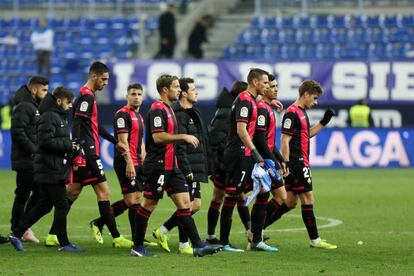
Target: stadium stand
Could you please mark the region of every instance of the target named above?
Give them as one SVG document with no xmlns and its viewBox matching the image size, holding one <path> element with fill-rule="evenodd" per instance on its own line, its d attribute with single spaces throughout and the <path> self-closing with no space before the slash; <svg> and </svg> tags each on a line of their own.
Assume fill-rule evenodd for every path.
<svg viewBox="0 0 414 276">
<path fill-rule="evenodd" d="M 324 15 L 305 17 L 296 16 L 286 17 L 258 17 L 253 19 L 250 26 L 239 35 L 238 39 L 224 50 L 223 58 L 230 59 L 266 59 L 271 58 L 284 60 L 329 59 L 368 59 L 373 60 L 414 58 L 414 15 L 405 16 L 398 14 L 391 16 L 378 15 L 374 16 L 362 15 L 358 16 L 344 15 Z"/>
</svg>

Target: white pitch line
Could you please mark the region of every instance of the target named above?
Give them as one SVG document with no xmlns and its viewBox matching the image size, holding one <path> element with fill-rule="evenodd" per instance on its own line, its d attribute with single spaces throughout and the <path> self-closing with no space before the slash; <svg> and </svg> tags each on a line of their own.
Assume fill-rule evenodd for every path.
<svg viewBox="0 0 414 276">
<path fill-rule="evenodd" d="M 328 223 L 326 224 L 318 225 L 318 229 L 330 228 L 335 227 L 343 223 L 344 222 L 338 219 L 326 217 L 317 217 L 318 220 L 328 221 Z M 277 232 L 293 232 L 304 231 L 307 229 L 304 227 L 298 227 L 300 228 L 295 228 L 273 229 L 268 229 L 264 231 L 268 233 Z M 72 229 L 78 229 L 87 228 L 87 226 L 81 225 L 75 225 L 73 226 L 69 226 L 69 231 L 72 227 Z M 303 217 L 301 215 L 291 214 L 287 214 L 286 217 L 295 217 L 299 218 Z M 243 234 L 246 232 L 244 231 L 233 231 L 230 233 L 237 234 Z M 76 235 L 72 237 L 82 237 L 89 236 L 91 235 Z M 158 210 L 167 211 L 172 211 L 169 209 L 165 208 L 161 208 Z M 10 226 L 11 225 L 0 225 L 0 229 L 1 228 L 5 227 L 6 228 Z M 178 236 L 178 234 L 172 233 L 171 232 L 170 236 Z M 120 229 L 127 229 L 127 227 L 117 227 Z M 46 228 L 44 229 L 49 228 L 49 226 L 47 227 L 38 227 L 41 229 Z"/>
</svg>

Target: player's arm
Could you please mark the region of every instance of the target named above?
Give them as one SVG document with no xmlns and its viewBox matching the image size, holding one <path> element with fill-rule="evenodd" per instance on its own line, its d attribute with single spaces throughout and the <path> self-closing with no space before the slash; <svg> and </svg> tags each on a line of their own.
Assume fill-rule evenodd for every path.
<svg viewBox="0 0 414 276">
<path fill-rule="evenodd" d="M 271 159 L 275 164 L 277 170 L 281 169 L 280 168 L 280 165 L 276 160 L 269 147 L 267 143 L 266 135 L 266 131 L 268 128 L 269 121 L 268 114 L 267 110 L 263 108 L 258 108 L 258 118 L 256 122 L 256 126 L 255 133 L 253 138 L 253 142 L 264 159 Z"/>
<path fill-rule="evenodd" d="M 145 160 L 146 154 L 146 149 L 144 141 L 144 138 L 142 138 L 141 145 L 141 160 Z"/>
<path fill-rule="evenodd" d="M 162 144 L 175 143 L 180 141 L 184 141 L 187 143 L 192 144 L 195 149 L 198 146 L 199 142 L 195 136 L 184 134 L 171 134 L 165 131 L 167 128 L 167 122 L 161 109 L 154 109 L 149 112 L 150 127 L 151 133 L 153 139 L 155 144 Z"/>
<path fill-rule="evenodd" d="M 253 143 L 246 128 L 247 124 L 243 122 L 237 122 L 237 134 L 244 145 L 250 149 L 252 153 L 252 156 L 255 162 L 260 164 L 262 166 L 264 165 L 262 156 L 260 154 Z"/>
<path fill-rule="evenodd" d="M 158 144 L 162 144 L 175 143 L 180 141 L 184 141 L 187 143 L 192 144 L 195 149 L 197 147 L 199 143 L 198 139 L 194 136 L 185 134 L 170 134 L 166 132 L 157 132 L 152 134 L 155 143 Z"/>
<path fill-rule="evenodd" d="M 328 124 L 333 116 L 335 116 L 335 112 L 333 109 L 330 109 L 326 110 L 323 117 L 316 125 L 311 128 L 310 129 L 310 138 L 314 137 L 316 135 Z"/>
<path fill-rule="evenodd" d="M 124 146 L 124 150 L 125 150 L 122 154 L 126 162 L 126 166 L 125 173 L 127 178 L 132 179 L 136 177 L 136 173 L 134 165 L 131 156 L 129 147 L 128 138 L 129 137 L 128 132 L 121 132 L 117 134 L 117 135 L 119 143 L 123 144 Z"/>
<path fill-rule="evenodd" d="M 289 161 L 290 151 L 289 145 L 290 141 L 292 138 L 293 137 L 287 134 L 282 133 L 281 138 L 281 154 L 286 163 L 290 162 Z"/>
</svg>

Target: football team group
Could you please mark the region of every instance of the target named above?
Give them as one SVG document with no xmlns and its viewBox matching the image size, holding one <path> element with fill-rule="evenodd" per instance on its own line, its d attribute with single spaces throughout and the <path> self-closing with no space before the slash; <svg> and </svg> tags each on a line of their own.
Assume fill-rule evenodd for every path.
<svg viewBox="0 0 414 276">
<path fill-rule="evenodd" d="M 167 252 L 171 252 L 168 242 L 170 231 L 177 226 L 179 233 L 179 253 L 200 257 L 221 251 L 244 252 L 230 243 L 233 212 L 235 205 L 246 231 L 247 250 L 273 252 L 278 252 L 278 248 L 270 245 L 264 230 L 295 207 L 300 199 L 303 221 L 307 230 L 312 248 L 336 249 L 336 246 L 319 237 L 313 206 L 314 202 L 309 156 L 309 140 L 325 127 L 336 113 L 329 108 L 317 124 L 310 126 L 306 110 L 313 107 L 324 92 L 315 80 L 306 80 L 300 85 L 297 100 L 286 109 L 281 125 L 281 135 L 276 134 L 277 123 L 275 114 L 284 108 L 278 99 L 278 85 L 274 76 L 258 68 L 250 69 L 246 81 L 236 81 L 230 91 L 223 89 L 216 102 L 217 112 L 208 127 L 196 106 L 198 93 L 194 79 L 162 74 L 155 83 L 160 98 L 152 103 L 144 121 L 139 111 L 145 94 L 142 85 L 137 83 L 129 85 L 126 94 L 127 103 L 115 113 L 113 121 L 114 137 L 99 124 L 96 94 L 106 86 L 110 77 L 108 67 L 99 61 L 90 65 L 88 80 L 72 104 L 74 94 L 65 87 L 57 87 L 52 93 L 48 93 L 48 80 L 39 76 L 32 77 L 27 85 L 23 85 L 15 94 L 12 116 L 12 169 L 16 171 L 16 190 L 12 208 L 11 233 L 7 239 L 17 251 L 25 252 L 24 242 L 40 242 L 29 228 L 54 208 L 53 223 L 45 240 L 45 246 L 55 246 L 64 252 L 81 252 L 85 251 L 69 241 L 67 233 L 67 215 L 84 187 L 91 186 L 96 194 L 100 216 L 89 223 L 93 237 L 100 244 L 104 243 L 102 232 L 105 225 L 112 236 L 113 247 L 130 249 L 130 255 L 144 257 L 155 256 L 146 248 L 159 245 Z M 109 187 L 100 157 L 100 136 L 115 145 L 113 165 L 124 197 L 111 205 Z M 152 232 L 157 244 L 145 239 L 148 221 L 165 191 L 177 207 L 165 223 Z M 201 200 L 200 186 L 207 182 L 209 175 L 214 187 L 207 217 L 207 239 L 202 241 L 192 216 L 200 210 Z M 132 241 L 119 234 L 114 218 L 128 210 Z M 214 231 L 220 219 L 220 233 L 217 238 Z M 279 151 L 275 144 L 277 136 L 281 136 Z M 248 204 L 251 200 L 255 200 L 250 212 Z M 72 123 L 70 133 L 68 119 Z"/>
</svg>

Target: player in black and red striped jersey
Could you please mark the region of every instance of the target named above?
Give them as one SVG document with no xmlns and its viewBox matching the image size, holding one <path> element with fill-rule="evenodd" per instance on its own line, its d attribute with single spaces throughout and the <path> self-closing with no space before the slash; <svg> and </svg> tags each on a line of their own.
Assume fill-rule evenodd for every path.
<svg viewBox="0 0 414 276">
<path fill-rule="evenodd" d="M 81 144 L 85 152 L 86 166 L 78 168 L 74 173 L 73 183 L 68 187 L 68 200 L 69 206 L 76 200 L 85 185 L 91 184 L 97 196 L 99 211 L 113 238 L 113 244 L 115 247 L 128 248 L 132 247 L 132 241 L 125 239 L 118 231 L 109 199 L 110 193 L 110 189 L 106 179 L 103 166 L 100 159 L 100 143 L 99 136 L 101 136 L 115 145 L 116 148 L 122 152 L 126 152 L 127 147 L 110 134 L 102 127 L 98 124 L 98 111 L 95 97 L 95 93 L 101 90 L 107 85 L 109 78 L 109 70 L 106 65 L 96 60 L 89 68 L 89 77 L 87 83 L 80 89 L 80 93 L 77 97 L 73 106 L 74 114 L 72 129 L 72 139 Z"/>
<path fill-rule="evenodd" d="M 143 99 L 144 92 L 141 84 L 136 83 L 128 86 L 127 91 L 127 104 L 116 112 L 113 123 L 114 128 L 114 132 L 120 142 L 127 146 L 128 150 L 122 154 L 119 150 L 115 150 L 113 164 L 121 189 L 123 195 L 123 199 L 116 202 L 111 205 L 115 218 L 123 213 L 128 209 L 128 216 L 131 228 L 131 235 L 134 236 L 135 214 L 142 199 L 143 183 L 143 173 L 142 168 L 145 155 L 145 145 L 143 141 L 144 131 L 144 120 L 139 112 Z M 104 225 L 103 217 L 91 221 L 91 225 L 95 238 L 99 243 L 102 239 L 102 229 Z M 152 243 L 156 246 L 158 244 Z"/>
<path fill-rule="evenodd" d="M 275 109 L 271 102 L 276 99 L 277 91 L 277 82 L 274 76 L 269 73 L 269 87 L 257 103 L 258 113 L 258 118 L 256 122 L 256 131 L 254 137 L 254 143 L 264 159 L 269 159 L 273 161 L 280 175 L 284 174 L 286 170 L 286 165 L 280 153 L 275 144 L 276 130 L 276 124 Z M 252 226 L 251 228 L 252 236 L 248 236 L 249 246 L 251 250 L 258 251 L 277 252 L 278 248 L 267 245 L 263 239 L 262 232 L 264 228 L 267 215 L 269 192 L 258 195 L 252 209 L 252 217 L 257 218 L 252 221 Z M 281 179 L 272 179 L 271 190 L 273 197 L 272 201 L 280 205 L 284 204 L 286 197 L 286 192 Z"/>
<path fill-rule="evenodd" d="M 255 162 L 264 167 L 263 159 L 257 150 L 256 147 L 252 141 L 255 131 L 257 116 L 257 112 L 256 97 L 263 94 L 268 88 L 268 72 L 257 68 L 250 70 L 247 78 L 248 82 L 248 86 L 246 91 L 241 92 L 233 103 L 232 110 L 229 117 L 230 123 L 229 132 L 224 157 L 224 163 L 227 171 L 225 183 L 225 191 L 226 195 L 223 206 L 220 221 L 220 242 L 224 245 L 223 250 L 231 252 L 243 252 L 244 250 L 233 247 L 229 242 L 229 238 L 232 221 L 232 215 L 234 207 L 237 203 L 242 193 L 252 189 L 252 180 L 251 175 Z M 256 218 L 252 217 L 252 221 Z"/>
<path fill-rule="evenodd" d="M 137 210 L 134 240 L 134 246 L 131 250 L 131 255 L 136 256 L 153 256 L 144 245 L 144 238 L 149 218 L 151 214 L 155 209 L 159 201 L 163 196 L 165 190 L 177 207 L 177 226 L 190 238 L 193 248 L 193 252 L 194 256 L 202 256 L 215 253 L 222 248 L 216 245 L 205 245 L 200 238 L 195 224 L 191 214 L 191 205 L 187 181 L 182 172 L 178 167 L 177 162 L 175 146 L 176 142 L 183 141 L 194 146 L 195 148 L 199 146 L 199 141 L 195 136 L 184 134 L 178 134 L 178 127 L 174 112 L 171 107 L 172 102 L 178 99 L 179 94 L 181 91 L 179 81 L 176 76 L 166 75 L 162 75 L 157 80 L 157 88 L 160 98 L 152 104 L 146 119 L 146 148 L 147 152 L 144 164 L 145 181 L 144 184 L 144 198 L 142 204 Z"/>
<path fill-rule="evenodd" d="M 295 208 L 297 203 L 298 199 L 301 201 L 302 217 L 311 241 L 311 247 L 325 249 L 337 249 L 336 245 L 330 244 L 320 238 L 318 232 L 315 215 L 313 209 L 314 198 L 312 188 L 312 180 L 311 176 L 309 155 L 310 139 L 318 134 L 329 122 L 335 114 L 331 108 L 326 111 L 322 120 L 312 127 L 310 127 L 309 120 L 306 110 L 311 108 L 317 104 L 318 97 L 324 93 L 319 83 L 313 80 L 307 80 L 302 83 L 299 88 L 299 97 L 292 105 L 288 107 L 282 121 L 281 152 L 284 159 L 289 169 L 289 174 L 285 179 L 285 186 L 287 193 L 286 205 L 291 209 Z"/>
</svg>

